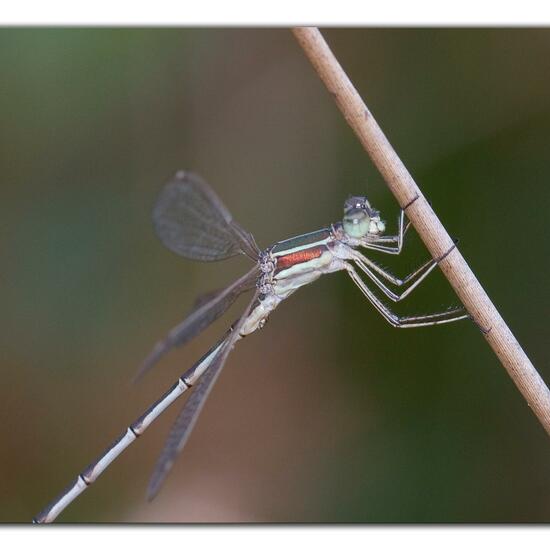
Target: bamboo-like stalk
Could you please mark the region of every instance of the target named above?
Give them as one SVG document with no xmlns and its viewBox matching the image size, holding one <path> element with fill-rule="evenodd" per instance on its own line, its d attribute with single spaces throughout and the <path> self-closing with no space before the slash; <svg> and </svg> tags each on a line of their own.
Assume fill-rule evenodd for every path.
<svg viewBox="0 0 550 550">
<path fill-rule="evenodd" d="M 318 29 L 314 27 L 299 27 L 292 31 L 306 55 L 337 104 L 345 119 L 354 131 L 401 207 L 406 208 L 406 214 L 434 259 L 441 257 L 453 247 L 453 241 L 425 198 L 405 166 L 389 142 L 359 94 L 335 57 Z M 545 429 L 550 436 L 550 391 L 542 379 L 457 248 L 455 248 L 440 264 L 441 269 L 476 324 Z"/>
</svg>

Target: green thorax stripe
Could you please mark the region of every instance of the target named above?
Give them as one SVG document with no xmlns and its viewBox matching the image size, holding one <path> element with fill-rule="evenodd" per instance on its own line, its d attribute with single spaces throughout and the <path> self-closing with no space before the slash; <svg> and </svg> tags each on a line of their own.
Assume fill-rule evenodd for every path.
<svg viewBox="0 0 550 550">
<path fill-rule="evenodd" d="M 301 235 L 276 243 L 271 249 L 271 253 L 275 256 L 288 253 L 315 245 L 324 244 L 330 238 L 332 233 L 330 229 L 327 228 Z"/>
</svg>

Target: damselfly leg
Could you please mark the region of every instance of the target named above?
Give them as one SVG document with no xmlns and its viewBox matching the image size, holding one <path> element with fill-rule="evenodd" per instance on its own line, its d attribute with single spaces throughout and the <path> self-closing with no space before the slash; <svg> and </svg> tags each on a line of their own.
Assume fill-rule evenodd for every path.
<svg viewBox="0 0 550 550">
<path fill-rule="evenodd" d="M 436 260 L 430 259 L 413 272 L 408 275 L 404 278 L 400 279 L 379 266 L 373 261 L 356 251 L 357 256 L 353 261 L 376 285 L 388 298 L 395 302 L 399 302 L 405 298 L 431 273 L 438 263 Z M 396 294 L 376 275 L 377 272 L 393 284 L 400 287 L 412 282 L 413 283 L 400 294 Z"/>
<path fill-rule="evenodd" d="M 405 212 L 402 208 L 398 220 L 398 231 L 397 235 L 387 235 L 389 236 L 378 235 L 370 242 L 363 244 L 362 246 L 368 249 L 381 251 L 385 253 L 398 255 L 401 253 L 405 236 L 411 225 L 410 219 L 405 225 Z M 387 245 L 395 242 L 396 246 L 389 246 Z"/>
<path fill-rule="evenodd" d="M 381 267 L 373 261 L 357 250 L 352 250 L 353 261 L 375 284 L 386 296 L 394 302 L 399 302 L 408 296 L 435 268 L 456 246 L 456 244 L 438 259 L 430 259 L 415 270 L 402 279 L 397 277 L 385 269 Z M 405 235 L 411 224 L 409 220 L 405 226 L 404 221 L 405 212 L 402 208 L 398 221 L 398 234 L 393 236 L 377 236 L 375 242 L 393 242 L 397 243 L 397 247 L 381 246 L 369 243 L 363 245 L 363 247 L 389 254 L 399 255 L 403 248 Z M 380 275 L 385 279 L 396 286 L 401 287 L 411 283 L 409 287 L 400 294 L 393 292 L 376 274 Z"/>
<path fill-rule="evenodd" d="M 365 282 L 357 273 L 354 267 L 350 264 L 346 264 L 346 269 L 351 278 L 365 296 L 386 320 L 391 325 L 397 328 L 411 328 L 429 326 L 448 323 L 468 318 L 470 316 L 464 313 L 463 308 L 453 308 L 444 312 L 440 312 L 426 315 L 408 316 L 399 316 L 390 310 L 368 287 Z"/>
</svg>

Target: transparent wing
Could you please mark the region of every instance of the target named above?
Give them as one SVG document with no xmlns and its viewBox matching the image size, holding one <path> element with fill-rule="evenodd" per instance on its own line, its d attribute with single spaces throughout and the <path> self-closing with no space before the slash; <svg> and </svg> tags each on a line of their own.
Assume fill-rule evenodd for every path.
<svg viewBox="0 0 550 550">
<path fill-rule="evenodd" d="M 152 500 L 158 493 L 162 484 L 173 465 L 177 456 L 183 449 L 188 439 L 209 394 L 222 369 L 224 362 L 222 361 L 224 346 L 205 373 L 201 377 L 190 397 L 178 415 L 166 441 L 162 452 L 156 464 L 148 486 L 148 499 Z"/>
<path fill-rule="evenodd" d="M 190 314 L 202 307 L 204 305 L 210 302 L 220 295 L 226 290 L 225 288 L 219 289 L 212 290 L 199 295 L 195 300 L 190 310 Z"/>
<path fill-rule="evenodd" d="M 136 381 L 152 368 L 159 360 L 163 356 L 172 348 L 182 346 L 204 330 L 224 313 L 235 301 L 239 295 L 255 287 L 259 271 L 256 265 L 252 270 L 223 290 L 214 293 L 196 308 L 191 313 L 185 320 L 171 330 L 165 339 L 158 342 L 149 355 L 144 361 L 134 379 Z"/>
<path fill-rule="evenodd" d="M 165 246 L 177 254 L 192 260 L 209 261 L 221 260 L 242 253 L 257 261 L 260 252 L 252 235 L 235 222 L 227 209 L 208 184 L 193 173 L 180 171 L 164 186 L 153 209 L 153 224 L 158 237 Z"/>
<path fill-rule="evenodd" d="M 168 437 L 162 452 L 155 466 L 148 488 L 148 499 L 152 500 L 158 493 L 177 456 L 183 449 L 196 423 L 200 413 L 213 386 L 218 378 L 230 352 L 239 335 L 240 328 L 246 319 L 254 302 L 259 294 L 256 292 L 254 297 L 237 323 L 233 326 L 233 330 L 227 337 L 222 346 L 206 371 L 201 377 L 194 390 L 177 417 Z"/>
</svg>

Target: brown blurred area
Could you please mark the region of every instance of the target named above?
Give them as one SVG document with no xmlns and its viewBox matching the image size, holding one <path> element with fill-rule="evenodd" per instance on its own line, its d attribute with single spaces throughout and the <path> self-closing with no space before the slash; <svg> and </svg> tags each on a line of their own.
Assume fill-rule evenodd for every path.
<svg viewBox="0 0 550 550">
<path fill-rule="evenodd" d="M 184 261 L 163 248 L 153 233 L 149 216 L 158 189 L 178 169 L 194 170 L 208 180 L 240 223 L 252 232 L 261 246 L 338 221 L 347 195 L 366 193 L 393 229 L 398 207 L 287 29 L 0 29 L 0 65 L 2 69 L 0 160 L 2 166 L 0 255 L 2 259 L 0 397 L 0 522 L 27 522 L 210 346 L 237 314 L 242 302 L 190 345 L 171 354 L 137 386 L 129 384 L 135 370 L 157 340 L 184 317 L 198 294 L 226 285 L 249 268 L 245 258 L 207 265 Z M 546 522 L 550 516 L 550 447 L 546 435 L 475 327 L 468 323 L 402 332 L 388 327 L 344 274 L 336 274 L 300 291 L 277 310 L 264 330 L 239 343 L 211 396 L 187 446 L 158 497 L 150 504 L 145 497 L 148 478 L 179 404 L 175 405 L 58 519 L 73 522 Z M 325 37 L 452 236 L 459 237 L 461 250 L 546 381 L 550 381 L 548 361 L 549 271 L 550 30 L 544 29 L 387 29 L 324 29 Z M 396 310 L 423 313 L 455 305 L 457 298 L 439 272 Z M 374 257 L 400 276 L 423 261 L 427 254 L 413 234 L 401 258 Z"/>
</svg>

